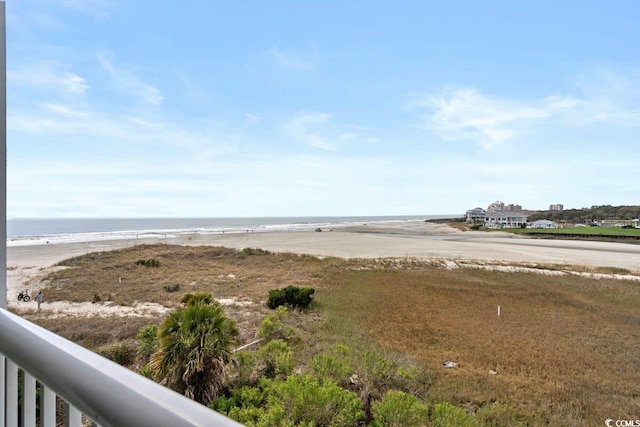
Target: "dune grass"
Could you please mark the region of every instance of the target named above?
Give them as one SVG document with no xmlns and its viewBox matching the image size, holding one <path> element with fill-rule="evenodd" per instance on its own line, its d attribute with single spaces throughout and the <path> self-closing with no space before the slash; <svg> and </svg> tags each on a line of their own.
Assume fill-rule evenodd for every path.
<svg viewBox="0 0 640 427">
<path fill-rule="evenodd" d="M 512 419 L 535 420 L 542 424 L 559 422 L 563 425 L 594 425 L 614 414 L 638 414 L 640 410 L 638 396 L 640 392 L 638 362 L 640 358 L 640 287 L 637 283 L 602 280 L 598 281 L 569 277 L 546 277 L 529 273 L 501 273 L 477 270 L 449 271 L 434 269 L 427 271 L 352 271 L 334 276 L 335 286 L 318 298 L 327 312 L 332 313 L 336 324 L 353 325 L 380 346 L 417 361 L 434 372 L 434 383 L 426 399 L 434 401 L 446 401 L 467 407 L 472 411 L 488 411 L 491 407 L 507 408 Z M 448 370 L 441 368 L 446 359 L 460 363 L 456 369 Z M 496 315 L 500 304 L 501 316 Z"/>
<path fill-rule="evenodd" d="M 259 321 L 269 312 L 264 303 L 269 289 L 291 285 L 315 287 L 315 309 L 297 319 L 303 327 L 297 360 L 301 363 L 337 343 L 350 347 L 355 371 L 362 373 L 371 368 L 371 353 L 383 354 L 386 359 L 416 366 L 412 381 L 403 382 L 407 390 L 430 403 L 450 402 L 475 415 L 479 425 L 559 425 L 576 426 L 599 425 L 607 418 L 635 419 L 640 412 L 640 282 L 567 276 L 548 276 L 531 272 L 501 272 L 471 268 L 448 270 L 436 262 L 411 259 L 377 260 L 347 260 L 254 251 L 249 255 L 233 249 L 155 245 L 82 256 L 60 263 L 68 268 L 48 276 L 49 289 L 44 290 L 48 300 L 90 301 L 94 294 L 111 295 L 115 303 L 126 304 L 144 300 L 174 307 L 185 292 L 208 292 L 219 298 L 236 297 L 254 301 L 253 305 L 241 309 L 229 307 L 229 314 L 240 323 L 245 341 L 253 339 Z M 40 315 L 35 321 L 69 338 L 98 348 L 132 339 L 138 329 L 154 320 L 78 319 L 43 319 Z M 158 259 L 157 268 L 134 264 L 138 259 Z M 167 292 L 162 286 L 179 283 L 181 292 Z M 441 367 L 446 359 L 459 363 L 453 370 Z"/>
</svg>

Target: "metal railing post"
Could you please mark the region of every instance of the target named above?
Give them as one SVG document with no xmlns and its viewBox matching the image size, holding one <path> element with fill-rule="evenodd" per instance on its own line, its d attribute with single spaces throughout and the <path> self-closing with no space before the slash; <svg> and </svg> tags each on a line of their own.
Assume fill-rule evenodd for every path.
<svg viewBox="0 0 640 427">
<path fill-rule="evenodd" d="M 105 358 L 71 342 L 4 309 L 0 309 L 0 352 L 6 355 L 7 387 L 6 406 L 8 427 L 17 427 L 18 415 L 18 367 L 12 360 L 19 361 L 21 370 L 36 378 L 37 382 L 51 388 L 61 398 L 69 404 L 69 426 L 80 427 L 83 419 L 91 420 L 102 427 L 154 427 L 168 425 L 175 427 L 203 427 L 207 426 L 236 427 L 240 424 L 214 411 Z"/>
<path fill-rule="evenodd" d="M 82 415 L 80 411 L 76 408 L 68 403 L 65 403 L 65 423 L 66 427 L 82 427 Z"/>
<path fill-rule="evenodd" d="M 9 359 L 6 359 L 6 394 L 5 399 L 6 409 L 5 427 L 18 427 L 18 366 Z"/>
<path fill-rule="evenodd" d="M 23 370 L 23 390 L 22 397 L 23 401 L 22 424 L 23 427 L 36 427 L 36 381 L 34 377 L 27 372 Z"/>
<path fill-rule="evenodd" d="M 4 422 L 6 413 L 5 406 L 5 402 L 6 395 L 5 397 L 6 378 L 5 371 L 6 359 L 4 355 L 0 353 L 0 425 Z"/>
<path fill-rule="evenodd" d="M 42 385 L 41 415 L 42 423 L 42 427 L 56 427 L 56 394 L 48 386 Z"/>
</svg>

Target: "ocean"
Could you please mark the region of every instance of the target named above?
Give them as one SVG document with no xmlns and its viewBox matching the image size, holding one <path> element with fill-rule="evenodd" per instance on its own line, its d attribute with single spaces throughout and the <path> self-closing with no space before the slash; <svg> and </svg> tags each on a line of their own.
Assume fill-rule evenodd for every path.
<svg viewBox="0 0 640 427">
<path fill-rule="evenodd" d="M 8 219 L 7 224 L 7 246 L 16 246 L 109 240 L 150 237 L 174 237 L 183 234 L 206 234 L 254 232 L 305 230 L 340 225 L 351 225 L 431 219 L 455 217 L 457 215 L 412 215 L 410 216 L 363 216 L 341 217 L 279 217 L 247 218 L 118 218 L 66 219 Z"/>
</svg>

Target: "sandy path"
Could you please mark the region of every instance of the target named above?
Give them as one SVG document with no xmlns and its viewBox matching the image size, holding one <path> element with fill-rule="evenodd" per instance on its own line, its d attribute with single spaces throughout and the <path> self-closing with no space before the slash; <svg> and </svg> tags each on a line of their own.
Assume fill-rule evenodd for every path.
<svg viewBox="0 0 640 427">
<path fill-rule="evenodd" d="M 43 285 L 41 279 L 52 270 L 55 263 L 67 258 L 92 252 L 118 249 L 144 243 L 165 243 L 169 244 L 225 246 L 240 249 L 249 247 L 281 252 L 289 252 L 349 258 L 409 257 L 445 259 L 468 263 L 505 262 L 524 263 L 582 265 L 594 267 L 620 267 L 640 275 L 640 245 L 620 243 L 532 239 L 505 233 L 462 232 L 443 225 L 415 221 L 411 223 L 379 224 L 356 227 L 336 227 L 319 232 L 309 231 L 225 234 L 209 235 L 194 234 L 162 239 L 139 239 L 67 244 L 7 247 L 7 299 L 10 307 L 35 309 L 35 302 L 19 303 L 16 298 L 19 290 L 28 289 L 33 296 Z M 140 303 L 133 307 L 108 306 L 103 304 L 54 302 L 48 304 L 45 297 L 43 311 L 69 315 L 155 315 L 167 311 L 164 307 Z"/>
</svg>

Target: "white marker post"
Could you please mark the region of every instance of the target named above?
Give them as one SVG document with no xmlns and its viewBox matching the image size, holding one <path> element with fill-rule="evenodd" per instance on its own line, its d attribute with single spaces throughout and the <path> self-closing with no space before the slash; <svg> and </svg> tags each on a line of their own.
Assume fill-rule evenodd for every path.
<svg viewBox="0 0 640 427">
<path fill-rule="evenodd" d="M 501 306 L 499 306 L 498 305 L 497 310 L 498 317 L 500 317 L 501 313 Z"/>
</svg>

